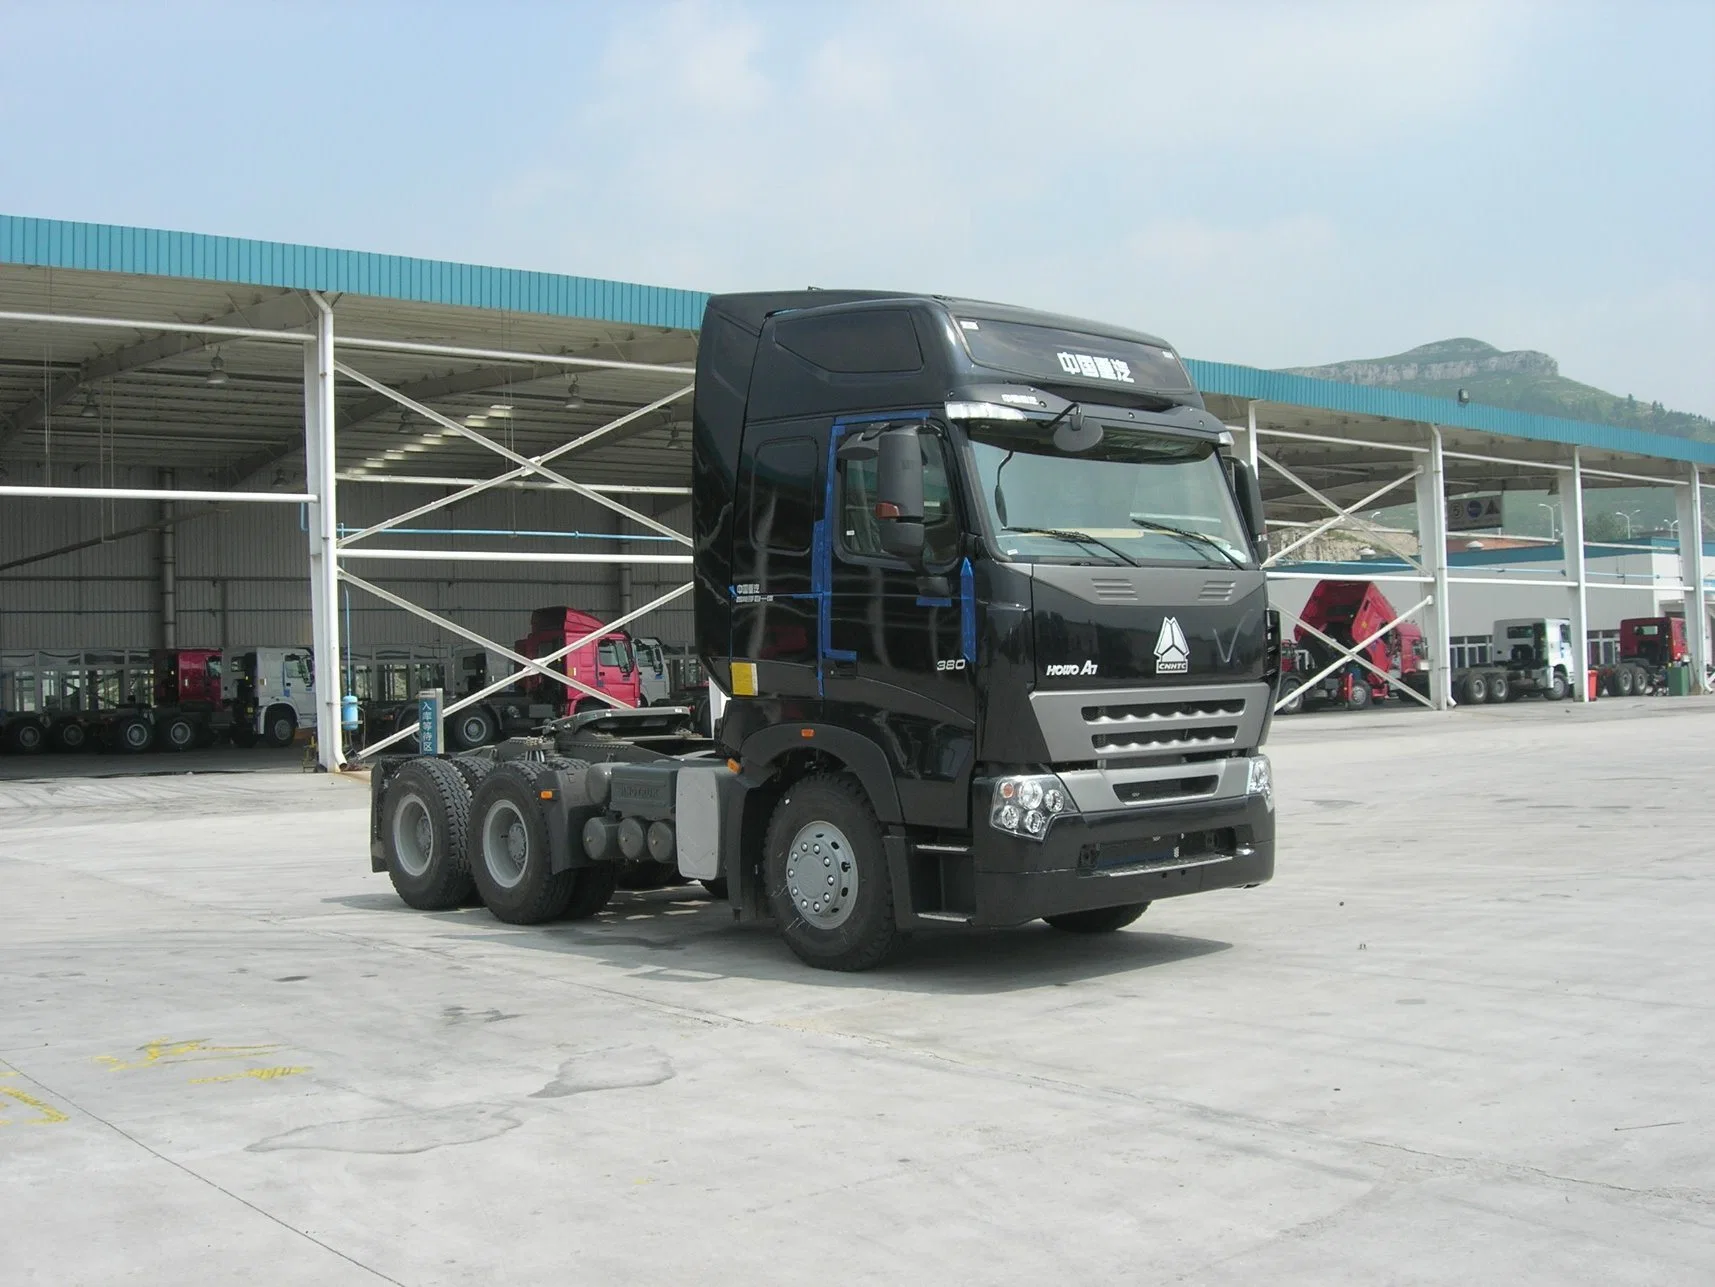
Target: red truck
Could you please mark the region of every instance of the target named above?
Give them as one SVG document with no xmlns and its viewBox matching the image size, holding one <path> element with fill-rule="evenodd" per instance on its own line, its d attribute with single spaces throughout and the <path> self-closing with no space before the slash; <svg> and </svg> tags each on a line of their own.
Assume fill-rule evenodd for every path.
<svg viewBox="0 0 1715 1287">
<path fill-rule="evenodd" d="M 642 705 L 642 680 L 629 637 L 623 630 L 606 631 L 601 619 L 564 605 L 536 609 L 531 615 L 529 635 L 513 644 L 515 652 L 532 659 L 551 656 L 573 641 L 601 631 L 597 638 L 550 664 L 552 668 L 630 708 Z M 512 685 L 445 717 L 447 743 L 455 749 L 470 749 L 505 737 L 532 732 L 549 720 L 605 705 L 601 700 L 536 674 L 525 674 Z M 454 648 L 453 690 L 446 695 L 448 703 L 482 690 L 517 666 L 509 657 L 475 646 Z"/>
<path fill-rule="evenodd" d="M 1283 650 L 1280 692 L 1289 698 L 1280 708 L 1281 714 L 1295 713 L 1306 705 L 1332 705 L 1359 710 L 1396 692 L 1383 678 L 1350 659 L 1307 686 L 1303 682 L 1336 660 L 1337 651 L 1311 631 L 1310 626 L 1348 649 L 1392 622 L 1398 613 L 1374 582 L 1325 580 L 1318 582 L 1299 617 L 1302 624 L 1295 629 L 1292 646 Z M 1366 644 L 1358 652 L 1374 666 L 1425 696 L 1428 692 L 1428 656 L 1421 629 L 1410 622 L 1399 622 Z"/>
</svg>

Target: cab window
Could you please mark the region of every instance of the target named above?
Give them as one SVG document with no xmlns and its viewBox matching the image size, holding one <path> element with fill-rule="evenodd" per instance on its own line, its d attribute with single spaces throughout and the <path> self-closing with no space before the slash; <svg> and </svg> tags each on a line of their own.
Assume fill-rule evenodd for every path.
<svg viewBox="0 0 1715 1287">
<path fill-rule="evenodd" d="M 924 462 L 925 564 L 930 567 L 950 565 L 957 557 L 959 549 L 959 527 L 949 481 L 945 443 L 938 437 L 927 433 L 919 436 Z M 878 523 L 874 515 L 877 471 L 876 460 L 842 460 L 840 471 L 841 544 L 844 552 L 864 558 L 885 558 Z"/>
</svg>

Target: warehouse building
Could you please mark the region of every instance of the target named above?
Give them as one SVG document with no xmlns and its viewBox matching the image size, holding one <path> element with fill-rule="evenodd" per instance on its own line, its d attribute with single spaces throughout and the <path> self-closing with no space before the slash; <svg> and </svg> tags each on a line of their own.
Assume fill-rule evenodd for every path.
<svg viewBox="0 0 1715 1287">
<path fill-rule="evenodd" d="M 290 645 L 312 649 L 318 720 L 336 722 L 351 663 L 366 657 L 430 658 L 463 641 L 508 652 L 536 607 L 564 603 L 674 648 L 689 645 L 689 401 L 703 294 L 583 278 L 229 238 L 0 216 L 0 672 L 0 702 L 25 710 L 58 700 L 38 673 L 100 652 L 141 673 L 149 650 Z M 1573 622 L 1584 656 L 1634 600 L 1686 614 L 1698 656 L 1709 656 L 1702 486 L 1715 446 L 1209 362 L 1187 364 L 1264 479 L 1279 599 L 1291 626 L 1302 582 L 1385 575 L 1398 608 L 1423 623 L 1434 656 L 1445 659 L 1502 598 L 1528 583 Z M 1622 551 L 1570 548 L 1492 562 L 1449 547 L 1446 498 L 1519 490 L 1552 491 L 1575 532 L 1590 489 L 1642 485 L 1675 491 L 1681 539 Z M 1332 528 L 1365 532 L 1397 563 L 1349 567 L 1297 561 Z M 1414 504 L 1417 538 L 1408 545 L 1366 516 L 1379 505 Z M 1430 700 L 1448 704 L 1443 661 Z M 322 763 L 340 764 L 341 747 L 325 743 Z"/>
</svg>

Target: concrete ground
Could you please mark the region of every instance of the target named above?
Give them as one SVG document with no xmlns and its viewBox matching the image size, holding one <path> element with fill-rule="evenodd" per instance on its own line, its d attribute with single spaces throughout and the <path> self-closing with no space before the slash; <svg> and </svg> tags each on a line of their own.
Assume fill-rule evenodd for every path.
<svg viewBox="0 0 1715 1287">
<path fill-rule="evenodd" d="M 1375 712 L 1284 720 L 1272 744 L 1280 796 L 1280 873 L 1271 886 L 1164 902 L 1120 935 L 1081 941 L 1042 927 L 926 940 L 887 971 L 853 978 L 805 970 L 766 928 L 739 927 L 690 891 L 626 896 L 596 923 L 510 929 L 481 911 L 410 913 L 367 867 L 364 788 L 353 782 L 280 773 L 3 784 L 0 800 L 0 1283 L 349 1284 L 1020 1283 L 1710 1283 L 1715 1276 L 1715 884 L 1709 881 L 1715 702 L 1653 700 L 1428 713 Z"/>
<path fill-rule="evenodd" d="M 305 746 L 301 743 L 289 748 L 219 746 L 176 753 L 153 751 L 134 756 L 91 749 L 72 754 L 48 752 L 34 755 L 0 754 L 0 782 L 13 782 L 83 778 L 100 779 L 264 772 L 303 772 L 306 759 Z"/>
</svg>

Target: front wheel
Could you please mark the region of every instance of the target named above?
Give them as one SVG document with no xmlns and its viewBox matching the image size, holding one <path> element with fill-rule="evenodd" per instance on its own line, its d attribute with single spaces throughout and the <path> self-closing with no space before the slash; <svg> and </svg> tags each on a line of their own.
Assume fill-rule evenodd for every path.
<svg viewBox="0 0 1715 1287">
<path fill-rule="evenodd" d="M 1562 701 L 1569 695 L 1570 687 L 1567 677 L 1556 671 L 1545 694 L 1549 701 Z"/>
<path fill-rule="evenodd" d="M 1368 708 L 1371 704 L 1373 696 L 1367 680 L 1362 678 L 1354 678 L 1346 705 L 1349 710 L 1360 710 Z"/>
<path fill-rule="evenodd" d="M 860 785 L 846 775 L 816 775 L 790 786 L 772 813 L 765 848 L 766 885 L 770 907 L 791 950 L 808 965 L 840 972 L 866 970 L 882 964 L 897 948 L 901 938 L 896 925 L 891 884 L 880 825 Z"/>
<path fill-rule="evenodd" d="M 297 732 L 297 719 L 289 709 L 281 708 L 269 712 L 265 727 L 264 737 L 267 745 L 278 748 L 284 748 L 291 744 Z"/>
<path fill-rule="evenodd" d="M 1133 923 L 1148 909 L 1148 902 L 1047 916 L 1043 918 L 1050 926 L 1065 932 L 1081 934 L 1094 934 L 1114 932 Z"/>
<path fill-rule="evenodd" d="M 447 733 L 456 750 L 470 750 L 486 745 L 495 739 L 496 723 L 492 715 L 481 707 L 471 707 L 456 713 L 447 720 Z"/>
</svg>

